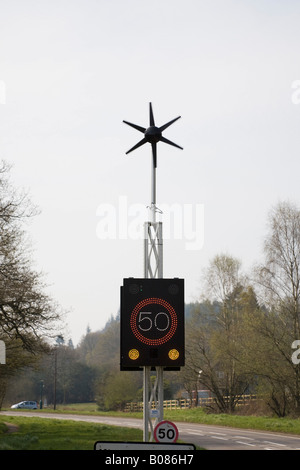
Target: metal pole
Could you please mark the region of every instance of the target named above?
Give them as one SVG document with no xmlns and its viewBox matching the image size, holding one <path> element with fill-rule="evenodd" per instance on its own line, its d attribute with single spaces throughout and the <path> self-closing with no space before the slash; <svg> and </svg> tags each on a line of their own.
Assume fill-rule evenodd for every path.
<svg viewBox="0 0 300 470">
<path fill-rule="evenodd" d="M 54 349 L 54 410 L 56 410 L 56 394 L 57 376 L 57 346 L 55 346 Z"/>
<path fill-rule="evenodd" d="M 144 258 L 144 274 L 145 278 L 163 278 L 163 249 L 162 226 L 162 222 L 156 222 L 156 169 L 153 155 L 152 162 L 151 197 L 150 222 L 145 223 Z M 154 401 L 158 415 L 155 420 L 155 424 L 163 420 L 163 367 L 156 367 L 156 379 L 154 384 L 151 384 L 151 367 L 144 366 L 143 371 L 143 398 L 144 442 L 152 441 L 154 427 L 151 420 L 151 415 L 152 401 Z"/>
<path fill-rule="evenodd" d="M 151 177 L 152 175 L 151 184 L 151 222 L 154 223 L 156 222 L 156 169 L 154 163 L 154 158 L 152 158 L 152 168 Z"/>
<path fill-rule="evenodd" d="M 150 376 L 150 372 L 151 368 L 148 366 L 144 366 L 143 371 L 143 417 L 144 421 L 143 426 L 143 438 L 144 442 L 148 442 L 149 440 L 149 430 L 148 426 L 150 418 L 149 409 L 149 398 Z"/>
<path fill-rule="evenodd" d="M 157 419 L 157 422 L 163 421 L 164 417 L 163 414 L 164 410 L 163 405 L 164 398 L 163 381 L 163 367 L 161 366 L 156 368 L 157 377 L 158 381 L 158 395 L 157 393 L 158 402 L 157 407 L 159 411 L 159 415 Z"/>
</svg>

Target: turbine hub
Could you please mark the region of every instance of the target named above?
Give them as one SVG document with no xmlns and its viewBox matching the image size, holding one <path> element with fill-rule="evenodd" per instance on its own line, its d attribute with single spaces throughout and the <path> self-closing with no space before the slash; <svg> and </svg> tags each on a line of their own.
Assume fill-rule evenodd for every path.
<svg viewBox="0 0 300 470">
<path fill-rule="evenodd" d="M 156 143 L 160 140 L 162 135 L 160 130 L 158 127 L 154 126 L 150 126 L 150 127 L 146 129 L 145 134 L 144 134 L 147 141 L 152 143 Z"/>
</svg>

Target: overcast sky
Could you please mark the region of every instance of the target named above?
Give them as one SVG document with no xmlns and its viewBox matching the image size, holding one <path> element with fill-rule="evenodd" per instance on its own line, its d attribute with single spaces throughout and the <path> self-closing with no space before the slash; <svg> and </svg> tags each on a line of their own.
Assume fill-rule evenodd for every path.
<svg viewBox="0 0 300 470">
<path fill-rule="evenodd" d="M 184 277 L 187 302 L 198 299 L 201 291 L 201 273 L 215 254 L 226 253 L 241 259 L 245 270 L 261 259 L 268 212 L 280 199 L 299 203 L 300 91 L 300 2 L 296 0 L 151 0 L 0 0 L 0 157 L 13 165 L 11 174 L 14 185 L 29 191 L 31 199 L 42 210 L 28 228 L 33 242 L 35 266 L 45 272 L 50 294 L 67 310 L 68 334 L 76 345 L 89 325 L 92 331 L 100 330 L 119 307 L 119 288 L 124 277 L 143 277 L 143 241 L 139 238 L 138 221 L 143 222 L 143 211 L 150 202 L 151 146 L 147 144 L 126 156 L 125 152 L 143 137 L 139 132 L 125 125 L 123 119 L 145 127 L 149 126 L 149 102 L 152 102 L 156 122 L 159 126 L 180 115 L 181 119 L 163 132 L 165 137 L 184 147 L 183 151 L 162 143 L 158 143 L 157 205 L 164 208 L 164 215 L 174 203 L 177 211 L 176 233 L 167 231 L 164 243 L 164 277 Z"/>
</svg>

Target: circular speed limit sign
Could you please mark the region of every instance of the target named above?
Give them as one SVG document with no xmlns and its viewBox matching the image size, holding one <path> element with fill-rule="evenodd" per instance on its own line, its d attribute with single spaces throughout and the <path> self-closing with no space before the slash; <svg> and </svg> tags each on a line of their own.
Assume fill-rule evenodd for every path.
<svg viewBox="0 0 300 470">
<path fill-rule="evenodd" d="M 154 430 L 154 437 L 156 442 L 165 443 L 174 443 L 177 441 L 178 437 L 178 430 L 175 424 L 169 421 L 164 420 L 166 421 L 162 421 L 157 424 Z"/>
<path fill-rule="evenodd" d="M 177 319 L 177 315 L 173 307 L 168 302 L 163 299 L 150 297 L 141 301 L 136 305 L 131 314 L 130 322 L 131 330 L 136 338 L 143 343 L 149 346 L 159 346 L 169 341 L 176 331 L 178 322 Z"/>
</svg>

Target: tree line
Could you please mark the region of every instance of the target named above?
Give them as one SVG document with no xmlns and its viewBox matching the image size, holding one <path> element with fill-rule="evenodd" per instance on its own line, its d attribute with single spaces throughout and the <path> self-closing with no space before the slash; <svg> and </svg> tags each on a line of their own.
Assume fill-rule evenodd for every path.
<svg viewBox="0 0 300 470">
<path fill-rule="evenodd" d="M 271 210 L 268 222 L 268 232 L 264 245 L 264 261 L 254 266 L 252 272 L 246 275 L 242 271 L 240 261 L 228 255 L 216 255 L 203 275 L 204 292 L 207 308 L 201 311 L 201 306 L 195 306 L 188 328 L 187 364 L 184 373 L 187 388 L 201 384 L 216 396 L 216 407 L 220 412 L 234 412 L 238 395 L 247 392 L 256 393 L 276 415 L 281 417 L 288 415 L 299 416 L 300 409 L 299 366 L 293 355 L 293 345 L 300 337 L 299 323 L 300 269 L 300 210 L 290 203 L 284 202 L 279 204 Z"/>
<path fill-rule="evenodd" d="M 300 293 L 300 209 L 290 202 L 281 202 L 270 211 L 262 261 L 254 266 L 251 272 L 244 273 L 240 260 L 229 254 L 217 254 L 202 272 L 202 291 L 197 302 L 186 305 L 186 365 L 178 372 L 165 372 L 165 400 L 178 396 L 183 390 L 191 395 L 198 389 L 208 390 L 215 398 L 214 411 L 232 412 L 236 410 L 238 396 L 244 393 L 255 393 L 268 408 L 278 416 L 300 416 L 300 379 L 297 350 L 293 349 L 300 339 L 299 297 Z M 27 399 L 46 399 L 49 404 L 96 401 L 100 409 L 123 409 L 127 401 L 142 400 L 142 374 L 138 372 L 120 372 L 119 367 L 119 314 L 111 317 L 102 331 L 92 332 L 88 329 L 76 348 L 65 340 L 60 324 L 63 317 L 61 310 L 45 293 L 43 276 L 32 268 L 31 254 L 26 235 L 26 221 L 36 214 L 36 210 L 25 195 L 14 190 L 9 183 L 8 168 L 3 162 L 0 171 L 0 339 L 6 343 L 7 360 L 5 365 L 0 364 L 0 405 Z"/>
</svg>

